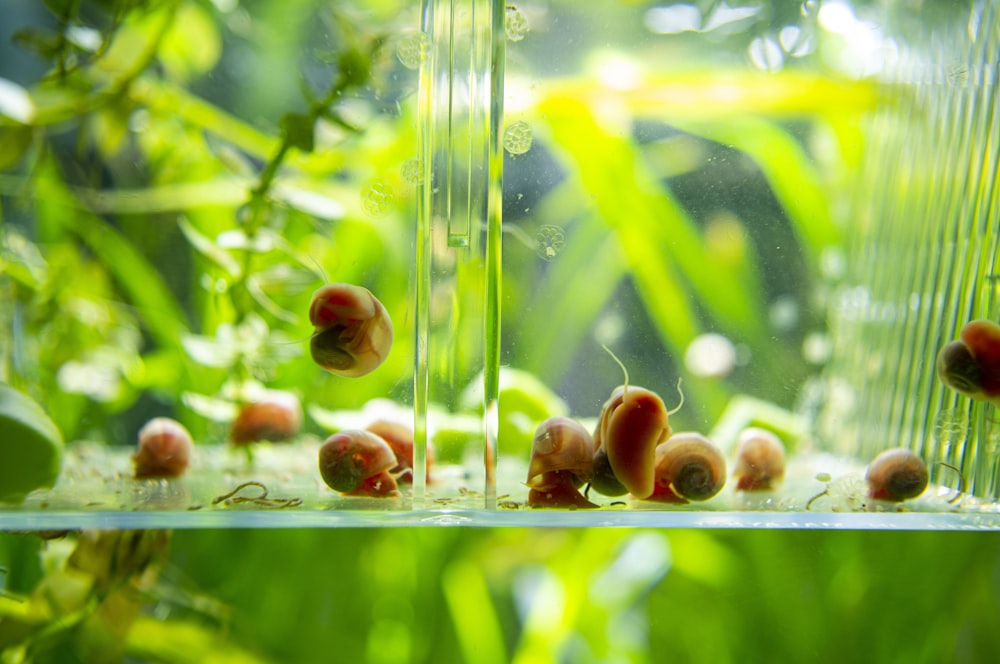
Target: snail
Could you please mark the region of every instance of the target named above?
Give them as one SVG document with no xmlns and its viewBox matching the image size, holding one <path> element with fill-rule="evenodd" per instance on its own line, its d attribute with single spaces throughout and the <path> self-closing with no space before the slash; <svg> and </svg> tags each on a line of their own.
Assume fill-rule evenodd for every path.
<svg viewBox="0 0 1000 664">
<path fill-rule="evenodd" d="M 391 348 L 393 336 L 392 323 L 384 306 L 370 291 L 363 287 L 342 283 L 326 284 L 314 293 L 309 312 L 310 321 L 316 329 L 310 341 L 310 347 L 313 360 L 324 369 L 337 375 L 348 377 L 359 377 L 374 371 L 385 359 Z"/>
<path fill-rule="evenodd" d="M 282 442 L 290 439 L 297 435 L 301 427 L 303 417 L 301 407 L 297 398 L 289 392 L 270 391 L 263 397 L 242 407 L 233 423 L 230 434 L 231 441 L 236 445 L 245 445 L 260 441 Z"/>
<path fill-rule="evenodd" d="M 529 488 L 528 504 L 533 507 L 574 507 L 591 508 L 597 506 L 579 493 L 579 488 L 593 476 L 594 443 L 590 434 L 577 421 L 564 417 L 553 417 L 541 422 L 534 435 L 526 484 Z"/>
<path fill-rule="evenodd" d="M 736 491 L 767 491 L 772 489 L 783 480 L 785 469 L 785 449 L 779 438 L 768 430 L 750 427 L 744 430 L 739 436 L 736 453 L 736 467 L 733 474 L 737 479 Z"/>
<path fill-rule="evenodd" d="M 624 384 L 616 388 L 603 406 L 594 437 L 595 450 L 592 486 L 598 492 L 608 496 L 618 496 L 629 493 L 638 498 L 646 498 L 653 490 L 653 472 L 656 447 L 670 436 L 669 416 L 678 411 L 683 403 L 683 392 L 680 404 L 669 412 L 658 395 L 646 388 L 628 385 L 628 373 L 622 362 L 605 346 L 604 348 L 621 367 L 625 376 Z"/>
<path fill-rule="evenodd" d="M 903 448 L 898 448 L 883 451 L 869 465 L 865 477 L 869 490 L 869 498 L 891 502 L 900 502 L 917 497 L 922 494 L 928 485 L 929 477 L 928 469 L 923 459 L 911 451 Z"/>
<path fill-rule="evenodd" d="M 138 449 L 132 457 L 135 479 L 156 478 L 173 478 L 182 476 L 189 465 L 193 445 L 191 436 L 184 426 L 172 418 L 158 417 L 146 423 L 138 432 Z"/>
<path fill-rule="evenodd" d="M 397 463 L 390 471 L 400 483 L 413 483 L 412 473 L 414 461 L 414 435 L 410 428 L 401 424 L 384 420 L 378 420 L 366 427 L 367 431 L 378 436 L 387 442 L 396 457 Z M 433 447 L 428 443 L 426 464 L 428 469 L 426 481 L 431 482 L 430 469 L 434 459 Z"/>
<path fill-rule="evenodd" d="M 939 376 L 944 384 L 962 394 L 976 400 L 988 401 L 1000 407 L 1000 326 L 988 320 L 975 320 L 965 324 L 960 333 L 960 339 L 946 344 L 938 354 L 936 365 Z"/>
<path fill-rule="evenodd" d="M 682 503 L 707 500 L 720 492 L 725 483 L 726 474 L 725 461 L 720 451 L 706 438 L 700 434 L 691 432 L 673 434 L 667 441 L 657 446 L 655 452 L 655 486 L 645 499 L 659 502 Z"/>
<path fill-rule="evenodd" d="M 331 488 L 346 495 L 380 497 L 399 495 L 396 479 L 390 472 L 397 464 L 397 459 L 388 443 L 377 435 L 367 431 L 355 430 L 346 430 L 330 436 L 319 449 L 319 471 L 325 483 Z"/>
</svg>

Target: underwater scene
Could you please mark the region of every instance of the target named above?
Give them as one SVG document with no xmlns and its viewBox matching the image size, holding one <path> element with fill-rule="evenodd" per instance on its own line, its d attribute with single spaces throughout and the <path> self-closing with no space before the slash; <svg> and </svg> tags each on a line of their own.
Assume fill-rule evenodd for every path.
<svg viewBox="0 0 1000 664">
<path fill-rule="evenodd" d="M 0 284 L 6 304 L 0 312 L 0 501 L 4 528 L 446 524 L 491 525 L 698 525 L 998 528 L 1000 315 L 998 307 L 996 62 L 1000 22 L 994 3 L 766 2 L 471 2 L 367 0 L 341 3 L 171 0 L 80 2 L 6 2 L 0 61 Z"/>
</svg>

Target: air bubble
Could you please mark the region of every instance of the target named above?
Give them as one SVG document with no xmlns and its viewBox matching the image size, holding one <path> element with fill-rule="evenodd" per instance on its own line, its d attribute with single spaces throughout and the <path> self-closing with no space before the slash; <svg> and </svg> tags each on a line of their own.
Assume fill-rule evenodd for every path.
<svg viewBox="0 0 1000 664">
<path fill-rule="evenodd" d="M 426 34 L 422 32 L 415 32 L 407 34 L 397 42 L 396 55 L 399 61 L 407 68 L 413 70 L 419 69 L 428 47 L 428 40 Z"/>
<path fill-rule="evenodd" d="M 421 184 L 423 179 L 423 162 L 418 158 L 411 158 L 402 163 L 400 170 L 401 176 L 406 183 L 417 185 Z"/>
<path fill-rule="evenodd" d="M 395 192 L 390 184 L 382 180 L 375 180 L 362 192 L 362 206 L 365 212 L 370 215 L 376 217 L 382 216 L 386 214 L 395 202 Z"/>
<path fill-rule="evenodd" d="M 544 225 L 537 232 L 535 238 L 537 242 L 537 253 L 543 260 L 550 261 L 556 257 L 561 251 L 565 244 L 565 234 L 561 227 L 554 225 Z"/>
<path fill-rule="evenodd" d="M 526 17 L 515 5 L 506 5 L 505 30 L 507 39 L 514 42 L 521 41 L 530 30 Z"/>
<path fill-rule="evenodd" d="M 531 127 L 526 121 L 516 121 L 506 128 L 503 135 L 503 144 L 505 149 L 512 155 L 519 155 L 528 152 L 531 148 L 533 140 L 533 132 Z"/>
</svg>

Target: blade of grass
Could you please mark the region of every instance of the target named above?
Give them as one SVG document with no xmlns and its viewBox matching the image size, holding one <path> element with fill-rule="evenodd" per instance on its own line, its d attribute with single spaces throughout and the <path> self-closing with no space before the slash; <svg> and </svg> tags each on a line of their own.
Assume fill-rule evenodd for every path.
<svg viewBox="0 0 1000 664">
<path fill-rule="evenodd" d="M 698 297 L 698 303 L 710 313 L 718 325 L 741 341 L 760 343 L 766 338 L 760 315 L 761 293 L 753 291 L 724 264 L 710 256 L 693 222 L 676 200 L 644 167 L 636 148 L 627 136 L 614 135 L 604 128 L 590 109 L 577 100 L 562 98 L 549 98 L 538 107 L 554 140 L 572 162 L 568 170 L 578 172 L 585 188 L 591 195 L 602 219 L 616 231 L 641 294 L 664 339 L 674 349 L 684 349 L 697 332 L 698 323 L 674 268 Z"/>
</svg>

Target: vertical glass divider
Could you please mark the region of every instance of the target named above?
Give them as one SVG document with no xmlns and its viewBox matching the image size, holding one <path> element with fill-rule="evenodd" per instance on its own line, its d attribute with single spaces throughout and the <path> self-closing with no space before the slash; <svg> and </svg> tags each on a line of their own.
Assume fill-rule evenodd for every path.
<svg viewBox="0 0 1000 664">
<path fill-rule="evenodd" d="M 416 343 L 414 414 L 415 447 L 414 508 L 427 507 L 428 443 L 449 413 L 468 406 L 464 389 L 474 380 L 481 380 L 483 427 L 470 445 L 481 445 L 482 469 L 470 468 L 469 485 L 482 487 L 483 507 L 495 508 L 496 435 L 499 352 L 501 180 L 502 162 L 498 136 L 502 113 L 504 38 L 504 4 L 495 0 L 423 0 L 423 27 L 427 48 L 420 72 L 418 150 L 423 168 L 417 224 L 415 293 Z"/>
</svg>

